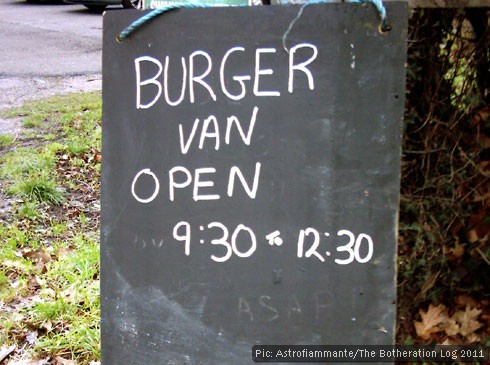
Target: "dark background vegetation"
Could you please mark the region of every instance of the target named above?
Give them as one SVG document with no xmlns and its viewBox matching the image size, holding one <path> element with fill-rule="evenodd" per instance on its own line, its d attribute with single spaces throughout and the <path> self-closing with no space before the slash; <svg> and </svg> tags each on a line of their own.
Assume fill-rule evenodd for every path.
<svg viewBox="0 0 490 365">
<path fill-rule="evenodd" d="M 465 9 L 417 9 L 412 12 L 409 22 L 407 77 L 407 90 L 404 128 L 398 260 L 398 308 L 397 343 L 404 344 L 437 342 L 450 344 L 479 343 L 490 345 L 490 244 L 490 122 L 489 118 L 490 86 L 490 51 L 489 10 L 481 8 Z M 457 327 L 447 330 L 449 322 Z"/>
</svg>

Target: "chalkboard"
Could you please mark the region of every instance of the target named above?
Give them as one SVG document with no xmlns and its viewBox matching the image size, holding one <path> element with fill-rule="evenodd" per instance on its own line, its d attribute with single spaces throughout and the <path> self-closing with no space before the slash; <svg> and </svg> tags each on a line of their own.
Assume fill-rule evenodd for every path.
<svg viewBox="0 0 490 365">
<path fill-rule="evenodd" d="M 400 140 L 404 101 L 407 8 L 404 3 L 386 3 L 392 30 L 380 34 L 378 13 L 372 4 L 330 4 L 175 10 L 154 19 L 121 43 L 115 40 L 120 31 L 143 14 L 137 11 L 110 11 L 104 17 L 103 72 L 103 145 L 101 254 L 102 364 L 251 364 L 252 345 L 293 344 L 393 344 L 396 305 L 395 264 L 401 145 Z"/>
</svg>

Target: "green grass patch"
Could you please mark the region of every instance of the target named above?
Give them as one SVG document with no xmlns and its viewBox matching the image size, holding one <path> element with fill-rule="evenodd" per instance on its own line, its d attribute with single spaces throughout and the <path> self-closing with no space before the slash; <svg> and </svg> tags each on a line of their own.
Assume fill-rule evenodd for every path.
<svg viewBox="0 0 490 365">
<path fill-rule="evenodd" d="M 6 155 L 1 158 L 3 165 L 0 170 L 0 176 L 5 177 L 21 179 L 28 175 L 44 172 L 48 172 L 55 168 L 56 156 L 50 151 L 48 151 L 43 148 L 38 149 L 32 148 L 19 148 L 14 151 Z"/>
<path fill-rule="evenodd" d="M 7 118 L 22 117 L 24 126 L 29 127 L 33 127 L 50 128 L 51 121 L 63 121 L 63 124 L 71 123 L 77 116 L 85 120 L 89 119 L 96 120 L 101 120 L 101 113 L 99 92 L 93 92 L 91 93 L 80 93 L 48 98 L 26 104 L 26 105 L 6 111 L 2 115 Z"/>
<path fill-rule="evenodd" d="M 17 346 L 14 357 L 20 358 L 24 355 L 55 361 L 56 357 L 62 357 L 84 365 L 100 359 L 99 255 L 98 228 L 99 214 L 99 193 L 101 130 L 101 99 L 99 92 L 50 98 L 2 113 L 3 117 L 22 117 L 24 126 L 31 127 L 15 138 L 4 137 L 0 141 L 0 146 L 8 146 L 0 156 L 0 176 L 4 197 L 7 201 L 8 212 L 0 229 L 0 344 Z"/>
<path fill-rule="evenodd" d="M 31 201 L 45 202 L 49 204 L 57 205 L 61 205 L 65 199 L 62 191 L 57 187 L 55 182 L 51 180 L 43 178 L 42 176 L 38 176 L 17 182 L 10 190 L 12 192 Z"/>
<path fill-rule="evenodd" d="M 85 238 L 78 248 L 72 248 L 69 252 L 52 263 L 44 279 L 41 290 L 41 301 L 31 308 L 28 312 L 31 317 L 31 321 L 47 329 L 47 333 L 36 345 L 36 349 L 53 355 L 64 356 L 68 354 L 79 359 L 89 360 L 94 357 L 98 358 L 100 353 L 99 344 L 99 283 L 98 279 L 99 267 L 99 252 L 97 243 Z"/>
<path fill-rule="evenodd" d="M 36 203 L 30 202 L 26 202 L 26 203 L 19 205 L 19 206 L 15 215 L 17 219 L 24 219 L 32 221 L 36 220 L 39 216 L 40 215 L 40 211 L 38 208 Z"/>
<path fill-rule="evenodd" d="M 0 148 L 5 147 L 7 147 L 13 144 L 15 140 L 15 136 L 14 136 L 10 134 L 0 134 Z"/>
</svg>

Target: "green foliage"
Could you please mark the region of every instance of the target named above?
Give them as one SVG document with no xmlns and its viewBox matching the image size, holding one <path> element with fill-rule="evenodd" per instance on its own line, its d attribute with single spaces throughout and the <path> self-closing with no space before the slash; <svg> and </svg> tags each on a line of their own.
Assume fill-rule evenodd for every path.
<svg viewBox="0 0 490 365">
<path fill-rule="evenodd" d="M 6 113 L 7 116 L 21 116 L 32 128 L 18 137 L 0 157 L 0 176 L 8 210 L 6 217 L 0 226 L 0 303 L 0 343 L 7 345 L 16 344 L 17 348 L 38 358 L 63 357 L 84 365 L 100 359 L 99 257 L 98 236 L 100 157 L 100 123 L 101 109 L 100 92 L 57 97 L 33 103 Z"/>
<path fill-rule="evenodd" d="M 62 191 L 57 187 L 55 182 L 44 178 L 40 176 L 37 176 L 18 182 L 9 190 L 27 199 L 32 202 L 33 201 L 44 202 L 55 205 L 61 205 L 64 201 L 64 196 Z"/>
<path fill-rule="evenodd" d="M 99 304 L 99 255 L 98 246 L 96 242 L 84 238 L 78 241 L 78 248 L 71 250 L 64 256 L 53 262 L 44 278 L 44 284 L 41 288 L 41 300 L 27 312 L 31 315 L 31 321 L 38 323 L 40 327 L 48 327 L 47 334 L 35 345 L 38 350 L 52 354 L 64 355 L 69 351 L 70 355 L 79 359 L 99 357 L 99 319 L 100 315 Z"/>
<path fill-rule="evenodd" d="M 0 134 L 0 148 L 7 147 L 13 144 L 15 140 L 15 136 L 14 136 L 10 134 Z"/>
<path fill-rule="evenodd" d="M 26 203 L 20 205 L 17 210 L 16 217 L 20 219 L 34 220 L 38 218 L 40 214 L 40 212 L 37 207 L 37 204 L 34 202 L 24 202 Z"/>
<path fill-rule="evenodd" d="M 48 172 L 55 167 L 55 155 L 43 149 L 40 150 L 31 148 L 19 148 L 14 151 L 2 157 L 1 160 L 3 163 L 0 170 L 0 177 L 17 178 L 21 179 L 29 175 L 38 174 L 44 172 Z"/>
</svg>

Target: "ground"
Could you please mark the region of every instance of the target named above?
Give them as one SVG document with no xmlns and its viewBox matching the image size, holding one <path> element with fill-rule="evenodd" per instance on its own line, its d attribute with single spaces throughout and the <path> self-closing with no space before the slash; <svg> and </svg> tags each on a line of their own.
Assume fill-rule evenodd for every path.
<svg viewBox="0 0 490 365">
<path fill-rule="evenodd" d="M 33 77 L 29 78 L 21 77 L 0 77 L 0 110 L 20 106 L 30 100 L 38 99 L 49 96 L 72 92 L 81 92 L 86 91 L 101 90 L 102 83 L 100 74 L 88 74 L 90 75 L 72 76 Z M 4 119 L 0 117 L 0 134 L 18 134 L 21 127 L 21 117 Z"/>
</svg>

